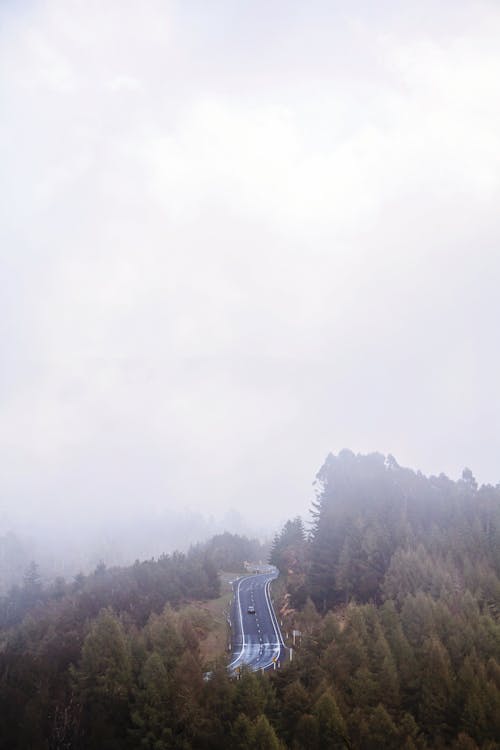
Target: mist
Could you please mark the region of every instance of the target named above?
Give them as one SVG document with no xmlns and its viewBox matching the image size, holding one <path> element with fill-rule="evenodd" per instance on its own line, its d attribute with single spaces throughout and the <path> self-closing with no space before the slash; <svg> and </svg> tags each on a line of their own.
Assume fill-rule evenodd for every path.
<svg viewBox="0 0 500 750">
<path fill-rule="evenodd" d="M 14 532 L 36 544 L 89 565 L 115 549 L 115 562 L 156 554 L 227 528 L 269 538 L 282 520 L 304 512 L 314 494 L 312 482 L 327 453 L 345 448 L 395 454 L 400 464 L 457 477 L 468 464 L 480 482 L 500 482 L 498 319 L 500 160 L 500 9 L 491 2 L 397 3 L 265 3 L 95 2 L 33 0 L 0 4 L 0 533 Z"/>
</svg>

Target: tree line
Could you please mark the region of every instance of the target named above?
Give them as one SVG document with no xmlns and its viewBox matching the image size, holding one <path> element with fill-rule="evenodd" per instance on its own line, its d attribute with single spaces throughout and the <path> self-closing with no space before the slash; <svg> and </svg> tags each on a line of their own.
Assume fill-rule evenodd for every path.
<svg viewBox="0 0 500 750">
<path fill-rule="evenodd" d="M 287 628 L 300 628 L 303 633 L 296 656 L 297 692 L 314 697 L 317 684 L 326 686 L 336 707 L 338 747 L 434 748 L 450 747 L 490 749 L 500 747 L 500 486 L 478 486 L 469 468 L 457 482 L 443 476 L 429 477 L 399 466 L 393 457 L 376 454 L 361 456 L 344 450 L 337 456 L 329 455 L 317 476 L 317 496 L 312 506 L 312 523 L 308 534 L 300 517 L 287 523 L 274 540 L 270 560 L 279 566 L 286 580 L 283 614 Z"/>
<path fill-rule="evenodd" d="M 222 535 L 190 551 L 111 570 L 101 566 L 91 575 L 42 587 L 35 566 L 31 566 L 21 587 L 0 600 L 0 749 L 166 749 L 321 750 L 325 748 L 430 750 L 436 748 L 463 750 L 493 750 L 500 747 L 500 487 L 479 486 L 468 469 L 457 482 L 444 476 L 428 477 L 399 466 L 394 458 L 376 454 L 361 456 L 345 451 L 328 458 L 318 474 L 310 527 L 299 518 L 289 520 L 273 541 L 269 559 L 280 568 L 281 576 L 274 594 L 285 634 L 300 630 L 293 653 L 280 670 L 263 675 L 244 673 L 238 681 L 228 674 L 225 654 L 208 666 L 200 656 L 200 644 L 208 632 L 199 600 L 219 596 L 218 568 L 242 569 L 246 557 L 263 554 L 261 548 L 233 535 Z"/>
</svg>

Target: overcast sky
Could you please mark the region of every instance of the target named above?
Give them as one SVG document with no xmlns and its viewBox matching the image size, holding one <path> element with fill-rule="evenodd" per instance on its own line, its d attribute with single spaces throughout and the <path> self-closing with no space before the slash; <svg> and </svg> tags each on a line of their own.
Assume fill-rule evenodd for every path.
<svg viewBox="0 0 500 750">
<path fill-rule="evenodd" d="M 398 2 L 142 0 L 1 0 L 0 7 L 0 480 L 1 519 L 106 516 L 111 512 L 152 514 L 170 506 L 222 515 L 230 507 L 272 523 L 309 507 L 314 476 L 328 451 L 391 452 L 401 464 L 455 477 L 469 464 L 480 482 L 500 482 L 500 8 L 497 1 Z"/>
</svg>

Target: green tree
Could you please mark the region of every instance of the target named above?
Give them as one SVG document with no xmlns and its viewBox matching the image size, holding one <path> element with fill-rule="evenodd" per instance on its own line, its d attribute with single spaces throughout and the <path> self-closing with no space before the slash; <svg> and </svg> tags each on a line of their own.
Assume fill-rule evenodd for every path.
<svg viewBox="0 0 500 750">
<path fill-rule="evenodd" d="M 297 679 L 289 684 L 285 689 L 283 693 L 282 702 L 281 721 L 282 733 L 286 740 L 290 743 L 294 735 L 298 723 L 302 716 L 309 711 L 311 700 L 309 695 L 301 682 Z"/>
<path fill-rule="evenodd" d="M 130 735 L 136 740 L 138 746 L 148 750 L 169 750 L 172 746 L 173 741 L 172 690 L 171 682 L 161 657 L 157 652 L 153 652 L 147 658 L 140 673 L 139 684 L 135 692 L 135 708 L 132 713 L 133 728 Z"/>
<path fill-rule="evenodd" d="M 254 737 L 254 726 L 248 717 L 244 714 L 240 713 L 232 726 L 231 737 L 231 747 L 235 750 L 248 750 L 252 748 Z"/>
<path fill-rule="evenodd" d="M 111 750 L 122 747 L 130 724 L 129 711 L 129 701 L 131 690 L 131 663 L 129 646 L 122 624 L 110 609 L 104 609 L 92 624 L 90 630 L 83 644 L 80 666 L 74 673 L 76 680 L 76 689 L 83 708 L 82 728 L 85 742 L 88 749 L 106 747 Z"/>
<path fill-rule="evenodd" d="M 337 748 L 349 748 L 350 746 L 346 725 L 332 692 L 328 690 L 322 694 L 314 706 L 313 713 L 317 719 L 318 723 L 318 732 L 320 743 L 322 747 Z"/>
<path fill-rule="evenodd" d="M 266 701 L 266 697 L 261 682 L 256 674 L 251 672 L 243 672 L 241 678 L 237 684 L 235 699 L 235 709 L 238 714 L 243 714 L 254 721 L 258 716 L 264 712 Z"/>
<path fill-rule="evenodd" d="M 293 750 L 318 750 L 324 747 L 320 742 L 318 718 L 311 714 L 303 714 L 297 723 L 292 744 Z"/>
<path fill-rule="evenodd" d="M 273 728 L 264 714 L 261 714 L 257 719 L 254 726 L 253 735 L 253 740 L 251 746 L 251 750 L 280 750 L 281 745 Z"/>
<path fill-rule="evenodd" d="M 368 724 L 368 731 L 365 744 L 366 750 L 378 750 L 383 747 L 389 750 L 397 750 L 401 747 L 400 738 L 396 727 L 391 717 L 383 705 L 379 704 L 371 714 Z"/>
<path fill-rule="evenodd" d="M 453 683 L 448 652 L 436 636 L 426 639 L 421 654 L 421 696 L 419 708 L 420 724 L 431 737 L 436 738 L 442 736 L 448 736 L 454 717 L 452 698 Z"/>
</svg>

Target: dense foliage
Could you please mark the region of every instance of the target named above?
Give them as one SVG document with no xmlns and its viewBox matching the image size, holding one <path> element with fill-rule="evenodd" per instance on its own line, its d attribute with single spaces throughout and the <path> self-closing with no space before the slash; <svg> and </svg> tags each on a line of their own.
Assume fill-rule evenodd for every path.
<svg viewBox="0 0 500 750">
<path fill-rule="evenodd" d="M 198 548 L 187 554 L 177 553 L 162 556 L 157 560 L 138 562 L 129 567 L 106 568 L 104 564 L 99 565 L 94 573 L 88 576 L 79 575 L 69 585 L 62 579 L 57 579 L 49 586 L 43 587 L 38 576 L 36 563 L 31 563 L 26 572 L 23 587 L 14 586 L 6 596 L 0 598 L 0 627 L 4 629 L 15 625 L 28 613 L 35 617 L 42 616 L 49 611 L 63 613 L 67 610 L 80 622 L 97 616 L 101 609 L 108 606 L 118 613 L 125 613 L 136 625 L 143 625 L 152 612 L 160 612 L 166 603 L 177 604 L 184 600 L 194 598 L 208 598 L 219 595 L 219 583 L 217 570 L 210 556 Z"/>
<path fill-rule="evenodd" d="M 0 749 L 166 749 L 319 750 L 326 748 L 430 750 L 436 748 L 495 750 L 500 744 L 500 487 L 479 487 L 468 469 L 456 483 L 443 476 L 428 478 L 398 466 L 394 459 L 378 455 L 358 456 L 346 451 L 328 458 L 320 472 L 311 532 L 307 534 L 301 519 L 291 519 L 274 539 L 270 557 L 281 569 L 281 613 L 285 631 L 299 630 L 291 663 L 267 675 L 244 674 L 239 681 L 228 676 L 224 657 L 206 678 L 199 645 L 204 636 L 203 610 L 197 605 L 186 608 L 178 604 L 218 596 L 217 568 L 225 563 L 236 570 L 252 547 L 239 538 L 224 534 L 184 555 L 175 555 L 121 569 L 99 569 L 91 576 L 42 588 L 34 565 L 26 571 L 24 584 L 2 600 L 0 646 Z"/>
<path fill-rule="evenodd" d="M 304 632 L 296 662 L 301 687 L 309 697 L 322 683 L 334 699 L 343 729 L 339 734 L 340 747 L 500 747 L 500 487 L 478 486 L 468 468 L 457 483 L 443 476 L 429 478 L 399 466 L 393 458 L 375 454 L 361 457 L 345 450 L 337 456 L 330 455 L 318 475 L 318 500 L 314 503 L 312 531 L 307 541 L 296 534 L 297 552 L 293 552 L 290 522 L 274 542 L 272 557 L 278 563 L 280 554 L 298 563 L 282 569 L 287 578 L 288 591 L 283 612 L 288 627 L 300 627 Z"/>
<path fill-rule="evenodd" d="M 350 600 L 381 602 L 385 597 L 401 599 L 422 589 L 437 596 L 470 590 L 486 608 L 495 606 L 500 594 L 500 487 L 484 486 L 479 489 L 469 469 L 464 470 L 462 478 L 455 483 L 443 475 L 428 478 L 419 473 L 399 467 L 392 457 L 385 459 L 379 454 L 358 456 L 344 450 L 338 457 L 330 455 L 318 475 L 320 493 L 314 508 L 314 525 L 311 542 L 308 584 L 313 599 L 321 611 Z"/>
</svg>

